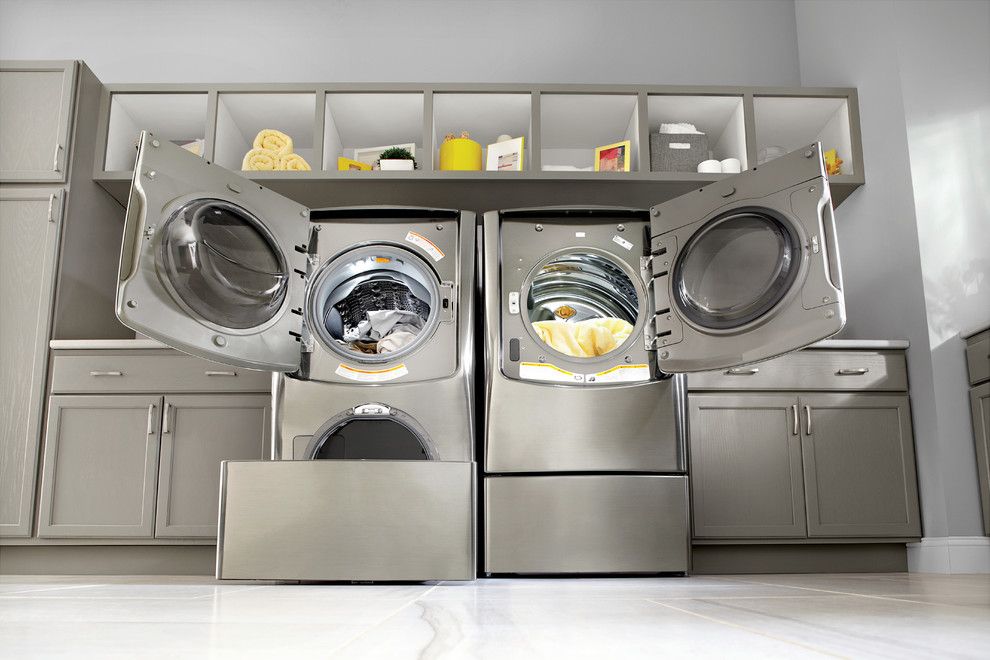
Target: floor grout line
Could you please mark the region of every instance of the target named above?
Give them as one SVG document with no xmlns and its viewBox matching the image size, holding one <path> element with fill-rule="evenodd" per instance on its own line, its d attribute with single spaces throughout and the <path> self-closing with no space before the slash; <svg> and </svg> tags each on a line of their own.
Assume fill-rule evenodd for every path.
<svg viewBox="0 0 990 660">
<path fill-rule="evenodd" d="M 426 596 L 439 587 L 441 583 L 437 583 L 425 591 L 410 599 L 375 623 L 332 648 L 328 650 L 327 655 L 331 656 L 345 649 L 359 639 L 387 621 L 420 599 Z"/>
<path fill-rule="evenodd" d="M 8 592 L 0 592 L 0 598 L 12 596 L 19 594 L 37 594 L 35 593 L 63 590 L 98 587 L 104 585 L 97 584 L 65 585 L 38 588 L 33 588 Z"/>
<path fill-rule="evenodd" d="M 848 657 L 840 654 L 833 653 L 827 650 L 768 633 L 726 620 L 702 614 L 650 599 L 646 599 L 648 602 L 686 614 L 722 625 L 734 628 L 741 630 L 777 641 L 802 648 L 812 652 L 831 657 L 844 658 Z"/>
</svg>

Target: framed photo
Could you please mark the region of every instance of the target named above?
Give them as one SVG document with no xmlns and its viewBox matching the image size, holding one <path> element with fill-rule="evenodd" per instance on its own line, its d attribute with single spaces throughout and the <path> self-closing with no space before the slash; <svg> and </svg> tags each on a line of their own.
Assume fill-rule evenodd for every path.
<svg viewBox="0 0 990 660">
<path fill-rule="evenodd" d="M 523 171 L 524 141 L 523 137 L 487 145 L 486 171 Z"/>
<path fill-rule="evenodd" d="M 595 160 L 594 165 L 595 171 L 613 171 L 630 172 L 630 163 L 631 141 L 628 140 L 616 143 L 599 147 L 595 149 Z"/>
<path fill-rule="evenodd" d="M 377 169 L 377 162 L 381 153 L 390 148 L 397 147 L 407 149 L 414 158 L 415 156 L 415 143 L 407 143 L 405 144 L 397 144 L 366 148 L 354 148 L 354 160 L 368 164 L 373 166 L 373 169 Z"/>
</svg>

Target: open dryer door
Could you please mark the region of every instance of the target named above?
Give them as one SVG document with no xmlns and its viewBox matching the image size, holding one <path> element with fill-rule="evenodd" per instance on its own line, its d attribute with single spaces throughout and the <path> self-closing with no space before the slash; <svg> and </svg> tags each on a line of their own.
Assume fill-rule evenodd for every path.
<svg viewBox="0 0 990 660">
<path fill-rule="evenodd" d="M 305 276 L 309 209 L 296 203 L 147 132 L 142 132 L 126 215 L 116 298 L 116 316 L 128 327 L 192 355 L 241 367 L 277 371 L 294 371 L 299 368 Z"/>
<path fill-rule="evenodd" d="M 692 372 L 732 367 L 769 359 L 801 348 L 837 333 L 844 325 L 845 313 L 831 199 L 820 144 L 814 144 L 756 168 L 651 208 L 651 248 L 646 263 L 654 299 L 652 333 L 648 332 L 647 341 L 657 352 L 658 369 L 666 373 Z"/>
</svg>

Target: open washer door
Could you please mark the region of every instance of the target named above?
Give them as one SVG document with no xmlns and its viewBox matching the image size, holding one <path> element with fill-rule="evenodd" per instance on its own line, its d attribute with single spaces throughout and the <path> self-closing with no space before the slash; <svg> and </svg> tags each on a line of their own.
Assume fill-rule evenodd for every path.
<svg viewBox="0 0 990 660">
<path fill-rule="evenodd" d="M 652 328 L 647 329 L 647 345 L 656 350 L 659 369 L 666 374 L 735 367 L 769 359 L 801 348 L 839 332 L 846 321 L 831 199 L 820 144 L 813 144 L 764 165 L 651 208 L 651 247 L 644 268 L 651 277 L 654 311 Z"/>
<path fill-rule="evenodd" d="M 126 215 L 116 298 L 116 314 L 124 325 L 186 353 L 222 363 L 254 369 L 291 372 L 300 368 L 302 312 L 307 270 L 306 243 L 309 227 L 309 209 L 296 203 L 147 132 L 142 132 Z"/>
</svg>

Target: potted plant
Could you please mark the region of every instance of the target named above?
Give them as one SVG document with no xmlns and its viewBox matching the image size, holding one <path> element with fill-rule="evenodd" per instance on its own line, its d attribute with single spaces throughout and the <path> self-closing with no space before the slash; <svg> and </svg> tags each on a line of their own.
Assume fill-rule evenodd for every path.
<svg viewBox="0 0 990 660">
<path fill-rule="evenodd" d="M 394 170 L 407 171 L 415 169 L 415 160 L 411 152 L 407 149 L 400 147 L 391 147 L 381 152 L 378 162 L 381 171 Z"/>
</svg>

